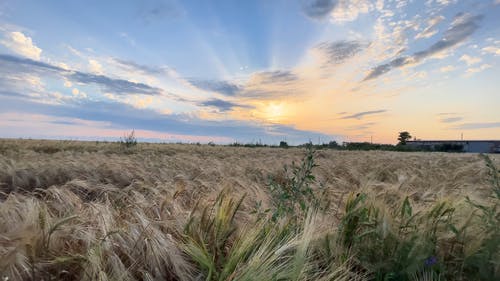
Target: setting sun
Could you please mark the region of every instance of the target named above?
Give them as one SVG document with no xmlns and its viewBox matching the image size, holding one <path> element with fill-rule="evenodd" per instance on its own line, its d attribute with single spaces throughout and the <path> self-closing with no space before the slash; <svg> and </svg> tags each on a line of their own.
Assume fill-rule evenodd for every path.
<svg viewBox="0 0 500 281">
<path fill-rule="evenodd" d="M 270 121 L 274 122 L 279 121 L 283 119 L 285 111 L 284 106 L 282 103 L 269 103 L 265 108 L 264 113 L 267 120 Z"/>
</svg>

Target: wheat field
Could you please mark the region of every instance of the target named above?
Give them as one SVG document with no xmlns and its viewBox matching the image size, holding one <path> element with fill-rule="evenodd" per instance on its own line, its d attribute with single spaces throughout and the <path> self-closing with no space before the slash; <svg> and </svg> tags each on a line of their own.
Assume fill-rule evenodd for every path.
<svg viewBox="0 0 500 281">
<path fill-rule="evenodd" d="M 23 140 L 0 140 L 0 273 L 4 280 L 382 280 L 376 274 L 378 267 L 363 266 L 362 258 L 357 258 L 354 244 L 339 246 L 338 239 L 331 243 L 335 249 L 327 265 L 321 266 L 324 246 L 319 246 L 324 236 L 335 235 L 343 231 L 354 195 L 367 194 L 372 205 L 387 213 L 390 208 L 398 208 L 406 198 L 411 201 L 413 214 L 426 212 L 438 202 L 451 202 L 457 218 L 463 219 L 463 224 L 475 221 L 470 214 L 479 213 L 465 206 L 466 197 L 478 204 L 492 204 L 491 170 L 480 155 L 412 152 L 318 150 L 314 152 L 313 180 L 309 186 L 328 206 L 320 212 L 308 209 L 301 219 L 296 220 L 300 230 L 288 232 L 287 217 L 272 221 L 273 228 L 265 225 L 266 219 L 255 219 L 257 213 L 265 217 L 276 201 L 269 189 L 270 182 L 286 181 L 289 176 L 283 166 L 301 162 L 306 153 L 304 148 L 254 148 L 185 144 L 139 144 L 132 148 L 122 148 L 119 143 Z M 416 280 L 452 280 L 448 276 L 457 276 L 456 281 L 478 275 L 478 280 L 486 280 L 477 273 L 462 272 L 439 275 L 417 267 L 407 274 Z M 435 256 L 447 263 L 447 256 L 439 252 L 449 245 L 451 234 L 440 229 L 443 233 L 436 242 Z M 498 246 L 487 260 L 493 271 L 484 277 L 498 276 Z M 482 246 L 480 242 L 462 246 L 463 256 L 473 256 Z M 474 226 L 461 239 L 483 236 L 485 232 Z M 396 218 L 376 215 L 387 224 L 401 222 Z M 496 167 L 500 167 L 500 155 L 489 155 Z M 237 260 L 233 255 L 239 249 L 246 249 Z M 254 239 L 263 232 L 272 238 Z M 255 250 L 246 245 L 254 240 Z M 215 250 L 209 247 L 213 241 Z M 402 232 L 395 227 L 394 233 Z M 277 243 L 275 237 L 282 237 Z"/>
</svg>

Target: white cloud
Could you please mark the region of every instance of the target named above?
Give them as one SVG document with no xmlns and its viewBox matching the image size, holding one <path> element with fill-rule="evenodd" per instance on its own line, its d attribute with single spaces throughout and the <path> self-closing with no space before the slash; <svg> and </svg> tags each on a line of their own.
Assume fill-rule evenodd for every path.
<svg viewBox="0 0 500 281">
<path fill-rule="evenodd" d="M 415 72 L 413 76 L 414 78 L 423 79 L 427 78 L 427 72 L 423 71 L 417 71 L 419 72 Z"/>
<path fill-rule="evenodd" d="M 373 1 L 365 0 L 340 0 L 332 12 L 331 16 L 333 21 L 338 22 L 343 22 L 352 21 L 358 18 L 359 15 L 368 13 L 372 11 L 376 8 L 383 7 L 383 3 L 377 3 L 374 5 Z"/>
<path fill-rule="evenodd" d="M 441 66 L 440 71 L 444 73 L 450 72 L 456 69 L 455 68 L 455 67 L 451 65 L 446 66 L 442 67 Z"/>
<path fill-rule="evenodd" d="M 437 17 L 430 18 L 427 22 L 427 27 L 422 31 L 415 36 L 416 39 L 425 38 L 429 38 L 436 34 L 437 34 L 438 30 L 434 28 L 439 24 L 439 23 L 445 19 L 445 17 L 441 16 L 435 16 Z"/>
<path fill-rule="evenodd" d="M 78 57 L 84 57 L 84 55 L 78 50 L 69 45 L 66 45 L 67 49 L 74 55 Z"/>
<path fill-rule="evenodd" d="M 449 3 L 453 3 L 457 1 L 449 0 L 437 0 L 436 2 L 440 4 L 445 6 L 451 4 Z"/>
<path fill-rule="evenodd" d="M 429 38 L 435 35 L 438 31 L 434 29 L 427 29 L 426 27 L 426 29 L 419 33 L 415 36 L 415 39 L 425 38 Z"/>
<path fill-rule="evenodd" d="M 472 57 L 466 54 L 464 55 L 462 55 L 459 60 L 462 61 L 463 61 L 469 66 L 476 64 L 482 61 L 482 59 L 478 57 Z"/>
<path fill-rule="evenodd" d="M 427 6 L 431 6 L 435 4 L 438 4 L 442 6 L 446 6 L 450 4 L 453 4 L 457 2 L 457 0 L 428 0 L 426 3 Z"/>
<path fill-rule="evenodd" d="M 64 85 L 64 86 L 69 88 L 72 87 L 72 83 L 68 80 L 65 80 Z"/>
<path fill-rule="evenodd" d="M 488 64 L 484 64 L 478 67 L 472 68 L 467 69 L 467 73 L 469 74 L 476 73 L 480 72 L 484 70 L 492 67 L 492 66 Z"/>
<path fill-rule="evenodd" d="M 396 3 L 396 8 L 399 9 L 403 8 L 408 4 L 408 0 L 397 0 Z"/>
<path fill-rule="evenodd" d="M 42 50 L 33 43 L 31 38 L 27 36 L 20 32 L 14 31 L 16 32 L 10 32 L 6 33 L 4 39 L 0 41 L 0 43 L 8 48 L 17 54 L 39 61 Z"/>
<path fill-rule="evenodd" d="M 379 18 L 374 25 L 373 30 L 373 41 L 370 47 L 369 51 L 372 52 L 371 57 L 375 59 L 378 62 L 386 60 L 397 56 L 407 49 L 408 43 L 408 39 L 406 34 L 406 30 L 413 27 L 413 23 L 409 23 L 400 21 L 389 21 L 385 19 Z"/>
<path fill-rule="evenodd" d="M 104 96 L 110 100 L 116 101 L 120 101 L 120 97 L 119 99 L 118 95 L 115 95 L 111 93 L 104 93 Z"/>
<path fill-rule="evenodd" d="M 486 46 L 488 47 L 482 48 L 482 52 L 483 51 L 487 53 L 494 54 L 495 56 L 499 56 L 500 54 L 500 47 L 492 46 Z M 499 1 L 500 1 L 500 0 L 497 0 Z"/>
<path fill-rule="evenodd" d="M 21 77 L 23 78 L 19 79 L 24 83 L 26 83 L 30 84 L 32 89 L 36 89 L 38 92 L 42 92 L 45 88 L 45 86 L 40 77 L 35 75 L 28 75 L 30 74 Z"/>
<path fill-rule="evenodd" d="M 87 94 L 83 92 L 76 88 L 73 88 L 72 91 L 72 95 L 76 98 L 87 98 Z"/>
<path fill-rule="evenodd" d="M 56 62 L 55 65 L 57 65 L 57 66 L 62 68 L 66 70 L 70 70 L 69 66 L 65 63 L 61 62 Z"/>
<path fill-rule="evenodd" d="M 151 97 L 136 97 L 132 102 L 135 107 L 140 108 L 145 108 L 153 102 L 153 98 Z"/>
<path fill-rule="evenodd" d="M 103 68 L 101 64 L 97 61 L 93 59 L 89 59 L 89 69 L 92 73 L 99 74 L 103 74 Z"/>
</svg>

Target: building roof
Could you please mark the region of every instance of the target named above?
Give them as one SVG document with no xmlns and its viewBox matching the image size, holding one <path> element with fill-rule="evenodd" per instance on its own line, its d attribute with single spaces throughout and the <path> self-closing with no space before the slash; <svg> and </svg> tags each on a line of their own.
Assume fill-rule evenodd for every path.
<svg viewBox="0 0 500 281">
<path fill-rule="evenodd" d="M 410 140 L 406 141 L 409 143 L 414 142 L 462 142 L 460 143 L 465 142 L 500 142 L 500 140 Z"/>
</svg>

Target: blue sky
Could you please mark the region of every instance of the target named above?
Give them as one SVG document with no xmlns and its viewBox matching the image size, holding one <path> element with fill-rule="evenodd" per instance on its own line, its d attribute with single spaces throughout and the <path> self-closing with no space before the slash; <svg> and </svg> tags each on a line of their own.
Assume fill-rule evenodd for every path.
<svg viewBox="0 0 500 281">
<path fill-rule="evenodd" d="M 259 140 L 270 143 L 286 140 L 292 143 L 321 140 L 394 142 L 399 131 L 408 130 L 416 137 L 424 139 L 455 139 L 462 134 L 469 139 L 500 139 L 500 92 L 498 87 L 500 48 L 500 1 L 417 0 L 213 1 L 40 1 L 8 0 L 0 3 L 0 137 L 15 137 L 89 139 L 115 139 L 134 128 L 141 139 L 157 141 L 247 142 Z"/>
</svg>

